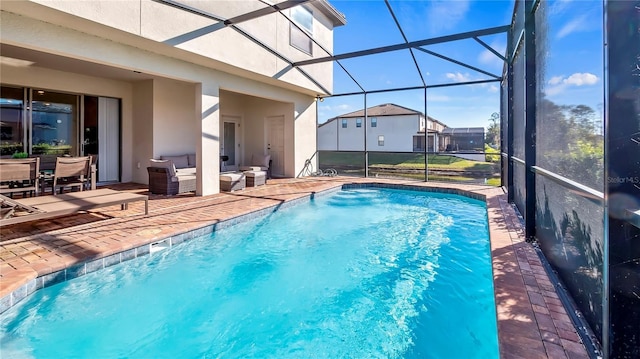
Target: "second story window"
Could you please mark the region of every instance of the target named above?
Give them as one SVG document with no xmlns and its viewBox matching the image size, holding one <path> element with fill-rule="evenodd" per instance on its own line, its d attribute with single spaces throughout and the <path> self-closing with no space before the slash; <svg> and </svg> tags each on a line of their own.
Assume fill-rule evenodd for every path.
<svg viewBox="0 0 640 359">
<path fill-rule="evenodd" d="M 374 128 L 372 127 L 377 127 L 377 118 L 373 117 L 375 118 L 371 118 L 371 127 Z"/>
<path fill-rule="evenodd" d="M 378 138 L 378 146 L 384 146 L 384 135 L 379 135 Z"/>
<path fill-rule="evenodd" d="M 342 119 L 342 128 L 347 128 L 347 119 Z"/>
<path fill-rule="evenodd" d="M 301 28 L 296 27 L 294 24 L 290 24 L 290 45 L 310 55 L 312 54 L 313 43 L 311 39 L 313 35 L 313 15 L 309 10 L 302 6 L 297 6 L 290 9 L 291 20 Z"/>
<path fill-rule="evenodd" d="M 357 120 L 356 118 L 356 127 L 362 127 L 362 119 L 358 118 Z"/>
</svg>

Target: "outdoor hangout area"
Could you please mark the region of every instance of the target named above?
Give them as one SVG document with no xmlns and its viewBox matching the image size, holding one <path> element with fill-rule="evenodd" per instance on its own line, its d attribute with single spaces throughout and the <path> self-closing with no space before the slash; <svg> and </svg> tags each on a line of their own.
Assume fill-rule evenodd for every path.
<svg viewBox="0 0 640 359">
<path fill-rule="evenodd" d="M 41 157 L 16 159 L 0 159 L 0 183 L 2 194 L 0 194 L 0 225 L 4 226 L 17 223 L 46 220 L 50 218 L 68 215 L 97 208 L 117 205 L 121 205 L 123 210 L 127 208 L 128 203 L 135 201 L 145 201 L 145 214 L 148 213 L 148 196 L 120 193 L 107 189 L 96 189 L 96 178 L 95 165 L 91 163 L 91 156 L 86 157 L 57 157 L 53 168 L 40 169 Z M 77 191 L 73 193 L 64 193 L 65 189 Z M 19 199 L 14 199 L 14 195 L 19 196 Z"/>
<path fill-rule="evenodd" d="M 29 1 L 4 1 L 0 9 L 0 319 L 0 351 L 3 357 L 200 357 L 589 358 L 618 359 L 640 357 L 640 37 L 638 1 L 511 0 L 507 1 L 364 1 L 288 0 L 273 4 L 259 0 L 238 1 L 136 0 L 76 3 Z"/>
</svg>

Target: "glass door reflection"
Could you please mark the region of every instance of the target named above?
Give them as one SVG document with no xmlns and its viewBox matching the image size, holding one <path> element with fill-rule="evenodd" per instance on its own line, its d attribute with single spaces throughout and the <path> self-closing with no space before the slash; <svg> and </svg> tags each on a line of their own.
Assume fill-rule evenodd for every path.
<svg viewBox="0 0 640 359">
<path fill-rule="evenodd" d="M 24 99 L 24 89 L 1 86 L 0 91 L 0 157 L 7 158 L 12 156 L 16 153 L 22 152 L 26 152 L 24 144 L 24 118 L 25 114 Z"/>
<path fill-rule="evenodd" d="M 75 156 L 79 154 L 78 147 L 78 111 L 77 100 L 78 96 L 74 95 L 66 94 L 34 89 L 32 93 L 32 154 L 36 155 L 40 154 L 67 155 Z"/>
</svg>

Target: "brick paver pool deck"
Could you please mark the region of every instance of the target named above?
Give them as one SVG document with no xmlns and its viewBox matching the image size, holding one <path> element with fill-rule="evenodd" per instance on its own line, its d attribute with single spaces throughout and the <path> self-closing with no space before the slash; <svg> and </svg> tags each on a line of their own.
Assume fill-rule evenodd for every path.
<svg viewBox="0 0 640 359">
<path fill-rule="evenodd" d="M 128 210 L 121 211 L 119 206 L 109 207 L 85 213 L 28 223 L 0 227 L 0 302 L 4 308 L 20 297 L 19 291 L 29 290 L 28 285 L 38 286 L 37 278 L 66 269 L 78 270 L 83 263 L 107 257 L 173 236 L 204 227 L 232 218 L 351 183 L 386 183 L 458 189 L 486 196 L 490 232 L 500 351 L 502 358 L 522 358 L 526 359 L 545 358 L 588 358 L 586 351 L 535 250 L 531 244 L 525 242 L 521 223 L 502 189 L 489 186 L 340 177 L 319 177 L 315 178 L 269 180 L 267 185 L 235 192 L 199 197 L 189 194 L 173 196 L 150 195 L 149 215 L 144 215 L 143 202 L 130 204 Z M 134 184 L 119 184 L 110 187 L 118 190 L 148 194 L 146 186 Z"/>
</svg>

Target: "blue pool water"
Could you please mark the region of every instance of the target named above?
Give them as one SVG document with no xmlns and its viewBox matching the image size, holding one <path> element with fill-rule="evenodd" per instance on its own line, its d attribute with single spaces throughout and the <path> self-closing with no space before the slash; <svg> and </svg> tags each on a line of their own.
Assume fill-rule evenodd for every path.
<svg viewBox="0 0 640 359">
<path fill-rule="evenodd" d="M 353 189 L 319 197 L 308 203 L 280 210 L 265 217 L 220 230 L 211 235 L 40 290 L 3 314 L 0 329 L 0 357 L 5 358 L 388 358 L 498 358 L 498 346 L 485 203 L 460 196 L 386 189 Z"/>
</svg>

